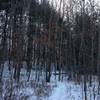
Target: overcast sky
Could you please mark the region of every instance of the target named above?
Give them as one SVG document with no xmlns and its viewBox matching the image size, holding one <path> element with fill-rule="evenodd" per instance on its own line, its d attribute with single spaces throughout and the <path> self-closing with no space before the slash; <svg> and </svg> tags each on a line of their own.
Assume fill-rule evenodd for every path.
<svg viewBox="0 0 100 100">
<path fill-rule="evenodd" d="M 49 1 L 53 2 L 54 7 L 58 8 L 59 10 L 60 2 L 61 0 L 49 0 Z M 69 4 L 68 1 L 71 2 L 71 0 L 62 0 L 62 2 L 64 1 L 66 3 L 63 3 L 69 5 L 67 4 Z M 100 5 L 100 0 L 94 0 L 95 2 Z M 90 0 L 85 0 L 85 2 L 89 1 Z M 63 9 L 63 4 L 62 5 L 61 9 L 62 7 Z M 74 0 L 72 0 L 72 1 L 73 1 Z M 93 1 L 93 0 L 92 0 L 92 1 Z"/>
<path fill-rule="evenodd" d="M 53 1 L 53 2 L 59 3 L 61 0 L 49 0 L 49 1 Z M 93 0 L 97 2 L 100 3 L 100 0 Z M 64 0 L 64 1 L 68 1 L 68 0 Z M 88 0 L 85 0 L 85 1 L 88 1 Z M 71 0 L 69 0 L 70 2 Z M 63 1 L 63 0 L 62 1 Z"/>
</svg>

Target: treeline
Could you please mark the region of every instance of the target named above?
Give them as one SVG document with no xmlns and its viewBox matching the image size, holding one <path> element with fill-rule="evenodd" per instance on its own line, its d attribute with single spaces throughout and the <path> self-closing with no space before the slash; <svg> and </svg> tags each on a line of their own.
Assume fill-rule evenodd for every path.
<svg viewBox="0 0 100 100">
<path fill-rule="evenodd" d="M 66 0 L 60 0 L 60 2 L 58 2 L 58 5 L 54 5 L 56 1 L 42 0 L 0 0 L 0 67 L 0 77 L 2 80 L 2 76 L 4 68 L 3 66 L 5 62 L 5 61 L 9 61 L 9 65 L 8 66 L 10 72 L 13 67 L 14 71 L 13 77 L 17 80 L 19 81 L 21 68 L 23 67 L 22 63 L 25 62 L 27 63 L 28 80 L 29 80 L 31 71 L 32 70 L 36 71 L 36 77 L 38 77 L 39 76 L 41 72 L 45 72 L 45 78 L 48 83 L 49 83 L 52 72 L 55 72 L 55 76 L 59 71 L 59 80 L 61 79 L 61 75 L 64 71 L 65 74 L 71 73 L 71 75 L 74 74 L 95 75 L 99 75 L 100 71 L 100 36 L 100 9 L 98 4 L 92 0 L 84 1 L 86 0 L 70 0 L 66 4 Z M 11 62 L 13 62 L 12 68 L 11 66 Z"/>
</svg>

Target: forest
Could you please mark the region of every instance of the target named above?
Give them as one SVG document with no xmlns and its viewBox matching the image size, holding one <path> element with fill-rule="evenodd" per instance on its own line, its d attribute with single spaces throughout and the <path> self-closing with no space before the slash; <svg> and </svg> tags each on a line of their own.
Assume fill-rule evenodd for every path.
<svg viewBox="0 0 100 100">
<path fill-rule="evenodd" d="M 95 0 L 0 0 L 0 100 L 100 100 L 100 2 Z M 68 89 L 69 85 L 74 83 L 76 90 L 74 91 L 78 91 L 75 84 L 78 84 L 82 90 L 82 92 L 77 99 L 70 96 L 68 96 L 72 98 L 66 99 L 69 97 L 58 99 L 53 98 L 55 97 L 44 99 L 40 99 L 41 96 L 38 94 L 43 94 L 44 88 L 48 92 L 53 91 L 53 87 L 57 87 L 56 85 L 52 86 L 52 81 L 57 82 L 63 87 L 63 90 L 67 87 L 64 87 L 64 82 L 68 85 L 67 89 L 69 94 L 70 89 Z M 22 96 L 22 99 L 18 94 L 14 93 L 14 87 L 21 89 L 21 84 L 27 84 L 28 86 L 32 85 L 35 89 L 38 87 L 37 99 L 33 98 L 29 99 L 29 96 Z M 4 92 L 5 88 L 8 92 Z M 55 90 L 56 92 L 62 90 Z M 67 82 L 71 82 L 70 84 Z M 67 95 L 67 93 L 64 94 Z"/>
</svg>

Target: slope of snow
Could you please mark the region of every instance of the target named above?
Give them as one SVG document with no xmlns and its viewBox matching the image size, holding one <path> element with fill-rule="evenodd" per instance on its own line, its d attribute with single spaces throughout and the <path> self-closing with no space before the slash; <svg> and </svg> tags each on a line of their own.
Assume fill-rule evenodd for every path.
<svg viewBox="0 0 100 100">
<path fill-rule="evenodd" d="M 55 87 L 51 95 L 48 100 L 82 100 L 81 91 L 82 91 L 80 86 L 76 86 L 71 82 L 66 83 L 68 82 L 58 82 L 57 85 L 56 89 Z"/>
<path fill-rule="evenodd" d="M 57 82 L 55 86 L 54 84 L 54 86 L 51 93 L 50 92 L 50 96 L 42 96 L 40 97 L 36 95 L 32 92 L 33 90 L 31 87 L 30 90 L 25 91 L 29 93 L 29 95 L 28 93 L 29 97 L 28 100 L 85 100 L 84 97 L 84 92 L 82 92 L 82 86 L 81 85 L 77 85 L 72 82 Z M 92 86 L 90 90 L 91 90 L 90 92 L 88 89 L 87 96 L 87 100 L 94 100 L 100 100 L 100 96 L 95 92 L 96 93 L 95 98 L 95 99 L 94 98 L 93 94 L 92 93 Z"/>
<path fill-rule="evenodd" d="M 0 82 L 0 100 L 81 100 L 85 100 L 84 97 L 83 85 L 81 82 L 80 84 L 76 83 L 73 81 L 69 81 L 67 80 L 68 76 L 62 78 L 65 79 L 61 82 L 62 81 L 58 81 L 58 77 L 57 75 L 55 80 L 55 75 L 52 75 L 51 78 L 51 82 L 49 83 L 41 83 L 36 81 L 35 78 L 35 74 L 33 70 L 31 73 L 29 82 L 27 82 L 27 73 L 25 69 L 24 68 L 22 69 L 21 70 L 20 82 L 18 83 L 17 83 L 13 80 L 11 80 L 11 76 L 9 72 L 6 64 L 5 63 L 3 74 L 3 79 L 1 84 Z M 98 80 L 95 76 L 92 81 L 92 86 L 89 85 L 89 82 L 87 82 L 87 100 L 100 100 L 100 95 L 98 95 Z M 43 80 L 43 78 L 41 75 L 41 80 Z M 9 99 L 9 98 L 11 94 L 12 97 Z M 12 71 L 13 73 L 13 70 Z"/>
<path fill-rule="evenodd" d="M 67 94 L 66 87 L 64 83 L 59 82 L 57 87 L 56 87 L 52 93 L 52 94 L 49 98 L 49 100 L 66 100 L 67 98 Z"/>
<path fill-rule="evenodd" d="M 84 97 L 84 93 L 82 84 L 75 84 L 75 82 L 64 81 L 62 82 L 56 81 L 56 83 L 46 83 L 46 85 L 44 84 L 38 83 L 38 84 L 33 81 L 28 82 L 24 81 L 20 83 L 17 84 L 17 83 L 13 81 L 12 85 L 11 87 L 11 83 L 8 81 L 4 80 L 2 86 L 2 93 L 0 97 L 1 98 L 0 100 L 6 100 L 4 97 L 9 98 L 11 90 L 12 92 L 12 98 L 11 100 L 85 100 Z M 87 100 L 100 100 L 100 97 L 97 92 L 97 82 L 94 89 L 94 85 L 91 87 L 90 88 L 87 84 L 88 87 L 87 88 Z M 9 100 L 11 99 L 6 99 Z M 11 88 L 12 86 L 12 90 Z"/>
</svg>

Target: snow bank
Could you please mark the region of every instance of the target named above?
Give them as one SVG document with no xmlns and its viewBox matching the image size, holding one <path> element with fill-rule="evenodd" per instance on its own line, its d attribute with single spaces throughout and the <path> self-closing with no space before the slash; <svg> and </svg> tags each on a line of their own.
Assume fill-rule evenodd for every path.
<svg viewBox="0 0 100 100">
<path fill-rule="evenodd" d="M 70 83 L 67 79 L 67 77 L 65 77 L 64 81 L 60 82 L 58 80 L 58 76 L 56 76 L 56 80 L 54 75 L 52 75 L 51 80 L 51 84 L 50 82 L 48 87 L 47 85 L 49 84 L 45 83 L 47 84 L 36 85 L 36 84 L 40 84 L 39 82 L 37 83 L 35 80 L 35 74 L 33 70 L 31 73 L 29 82 L 27 82 L 27 75 L 26 75 L 27 73 L 25 69 L 21 69 L 20 78 L 20 83 L 17 84 L 13 79 L 11 83 L 10 79 L 11 75 L 10 74 L 7 67 L 6 68 L 7 64 L 5 64 L 4 68 L 2 84 L 0 84 L 1 85 L 0 88 L 0 100 L 85 100 L 84 97 L 83 84 L 79 83 L 81 84 L 75 84 L 77 83 L 70 81 Z M 100 100 L 100 95 L 98 95 L 98 81 L 95 76 L 92 81 L 92 86 L 89 86 L 89 84 L 87 81 L 87 100 Z M 12 94 L 12 99 L 7 99 L 5 98 L 9 98 L 10 94 L 11 96 Z M 42 79 L 43 77 L 41 76 L 41 80 L 44 80 Z M 11 70 L 12 72 L 13 74 L 13 70 Z M 11 84 L 12 82 L 12 86 Z M 10 93 L 11 91 L 11 94 Z"/>
<path fill-rule="evenodd" d="M 66 93 L 67 95 L 66 88 L 66 87 L 64 83 L 59 82 L 58 86 L 55 88 L 54 89 L 51 96 L 50 95 L 49 100 L 66 100 L 67 96 Z"/>
<path fill-rule="evenodd" d="M 81 92 L 81 88 L 78 86 L 74 87 L 73 83 L 59 82 L 57 83 L 57 87 L 55 87 L 53 91 L 51 96 L 50 96 L 48 100 L 82 100 Z"/>
</svg>

